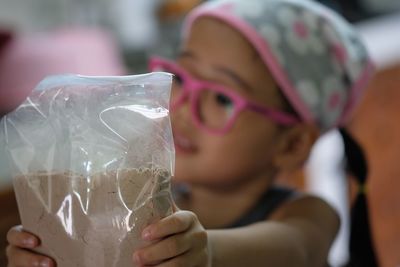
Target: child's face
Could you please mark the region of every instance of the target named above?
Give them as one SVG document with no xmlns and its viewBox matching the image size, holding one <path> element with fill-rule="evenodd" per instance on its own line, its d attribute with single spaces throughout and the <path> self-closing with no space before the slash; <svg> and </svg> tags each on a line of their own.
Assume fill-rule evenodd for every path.
<svg viewBox="0 0 400 267">
<path fill-rule="evenodd" d="M 184 182 L 221 186 L 240 184 L 245 181 L 268 173 L 274 169 L 273 160 L 280 128 L 276 124 L 257 113 L 250 111 L 244 111 L 240 113 L 231 129 L 224 135 L 215 135 L 194 126 L 188 100 L 171 112 L 172 125 L 174 134 L 176 153 L 176 179 Z M 229 88 L 249 100 L 254 101 L 264 106 L 280 109 L 283 105 L 283 100 L 273 79 L 253 48 L 240 34 L 227 25 L 217 20 L 209 18 L 201 18 L 194 23 L 190 35 L 183 45 L 182 52 L 177 60 L 178 64 L 195 78 L 219 84 Z M 202 107 L 205 111 L 209 107 Z"/>
</svg>

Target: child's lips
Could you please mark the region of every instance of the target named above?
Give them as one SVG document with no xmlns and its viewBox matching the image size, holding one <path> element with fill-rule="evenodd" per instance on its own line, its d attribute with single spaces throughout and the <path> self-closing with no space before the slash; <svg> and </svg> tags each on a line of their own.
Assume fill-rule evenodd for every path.
<svg viewBox="0 0 400 267">
<path fill-rule="evenodd" d="M 174 140 L 175 148 L 176 152 L 181 153 L 192 153 L 196 151 L 196 148 L 192 141 L 185 137 L 181 135 L 174 133 Z"/>
</svg>

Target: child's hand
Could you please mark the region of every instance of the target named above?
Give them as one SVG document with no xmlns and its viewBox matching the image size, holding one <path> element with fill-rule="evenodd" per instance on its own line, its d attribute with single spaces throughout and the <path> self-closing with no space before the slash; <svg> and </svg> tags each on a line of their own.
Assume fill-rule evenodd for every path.
<svg viewBox="0 0 400 267">
<path fill-rule="evenodd" d="M 182 266 L 189 267 L 193 266 L 200 267 L 204 267 L 208 266 L 210 255 L 207 238 L 207 233 L 194 213 L 187 211 L 178 211 L 173 214 L 145 228 L 142 233 L 142 239 L 149 241 L 154 241 L 151 245 L 135 251 L 133 258 L 138 266 L 152 266 L 165 267 Z"/>
<path fill-rule="evenodd" d="M 9 244 L 6 250 L 8 261 L 8 267 L 29 267 L 33 266 L 42 267 L 52 267 L 56 264 L 49 258 L 42 255 L 38 254 L 28 251 L 28 249 L 32 249 L 36 247 L 40 244 L 40 240 L 34 235 L 24 231 L 21 226 L 15 226 L 8 231 L 7 236 L 7 240 Z"/>
</svg>

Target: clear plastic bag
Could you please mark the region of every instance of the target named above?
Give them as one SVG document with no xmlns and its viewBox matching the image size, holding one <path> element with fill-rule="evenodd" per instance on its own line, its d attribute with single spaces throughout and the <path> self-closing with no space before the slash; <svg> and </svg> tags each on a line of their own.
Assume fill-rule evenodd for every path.
<svg viewBox="0 0 400 267">
<path fill-rule="evenodd" d="M 172 75 L 165 73 L 151 73 L 142 75 L 114 77 L 93 77 L 73 75 L 51 76 L 42 81 L 23 104 L 1 120 L 4 144 L 11 163 L 14 186 L 23 227 L 41 238 L 42 244 L 36 251 L 50 256 L 56 260 L 58 267 L 94 267 L 133 266 L 132 255 L 135 248 L 144 245 L 140 237 L 143 227 L 172 213 L 173 205 L 170 190 L 170 178 L 174 170 L 174 150 L 168 108 Z"/>
</svg>

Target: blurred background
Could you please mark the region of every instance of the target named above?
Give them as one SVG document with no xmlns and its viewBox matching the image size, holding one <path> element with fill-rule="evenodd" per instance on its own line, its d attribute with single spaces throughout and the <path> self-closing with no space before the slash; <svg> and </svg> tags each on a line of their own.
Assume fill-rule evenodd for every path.
<svg viewBox="0 0 400 267">
<path fill-rule="evenodd" d="M 39 0 L 32 1 L 14 0 L 0 0 L 0 117 L 19 105 L 39 81 L 48 75 L 58 73 L 78 73 L 86 75 L 112 75 L 146 73 L 148 56 L 155 54 L 173 58 L 179 48 L 179 31 L 184 14 L 203 1 L 197 0 Z M 381 267 L 400 267 L 400 197 L 397 191 L 400 187 L 400 166 L 397 162 L 400 157 L 400 120 L 396 118 L 400 112 L 400 20 L 400 0 L 319 0 L 343 15 L 356 26 L 364 40 L 378 68 L 378 73 L 370 85 L 366 95 L 349 126 L 350 131 L 354 134 L 364 148 L 370 165 L 368 196 L 374 242 Z M 340 136 L 335 132 L 330 132 L 318 142 L 306 167 L 302 172 L 284 175 L 280 178 L 282 183 L 319 194 L 337 208 L 344 222 L 330 257 L 331 266 L 341 266 L 347 261 L 348 223 L 348 208 L 352 199 L 352 186 L 340 169 L 343 162 L 343 150 Z M 4 156 L 4 151 L 0 151 L 0 266 L 5 266 L 5 233 L 11 226 L 20 223 L 10 176 Z"/>
</svg>

